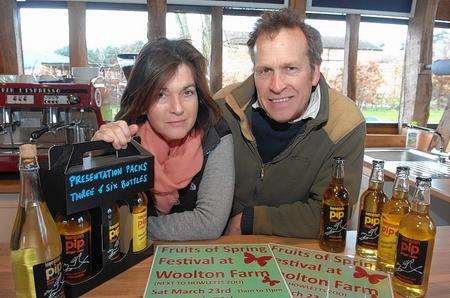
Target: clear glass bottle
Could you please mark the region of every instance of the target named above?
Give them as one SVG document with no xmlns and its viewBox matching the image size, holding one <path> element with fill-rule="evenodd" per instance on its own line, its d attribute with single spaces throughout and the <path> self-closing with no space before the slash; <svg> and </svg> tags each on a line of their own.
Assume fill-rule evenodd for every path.
<svg viewBox="0 0 450 298">
<path fill-rule="evenodd" d="M 417 177 L 416 182 L 416 190 L 411 205 L 411 212 L 404 217 L 400 222 L 396 257 L 393 280 L 393 286 L 395 291 L 405 297 L 424 297 L 428 287 L 428 283 L 433 251 L 436 232 L 436 227 L 434 222 L 429 215 L 431 178 L 425 177 Z"/>
<path fill-rule="evenodd" d="M 59 213 L 56 217 L 56 223 L 58 227 L 62 244 L 62 257 L 64 273 L 64 282 L 77 283 L 87 278 L 91 272 L 91 218 L 88 211 L 78 213 L 64 216 Z"/>
<path fill-rule="evenodd" d="M 107 253 L 108 257 L 111 261 L 115 261 L 121 256 L 120 247 L 120 216 L 118 204 L 115 203 L 106 209 L 108 224 L 108 238 Z"/>
<path fill-rule="evenodd" d="M 138 252 L 146 248 L 147 246 L 147 197 L 145 193 L 139 193 L 136 198 L 136 199 L 131 202 L 132 216 L 132 236 L 133 238 L 132 243 L 132 252 Z"/>
<path fill-rule="evenodd" d="M 392 196 L 390 200 L 383 206 L 380 228 L 381 230 L 378 243 L 378 252 L 377 265 L 378 269 L 388 272 L 393 272 L 397 246 L 399 224 L 401 220 L 410 210 L 410 205 L 408 200 L 409 184 L 409 167 L 397 167 Z"/>
<path fill-rule="evenodd" d="M 346 236 L 348 215 L 349 193 L 344 184 L 344 159 L 341 157 L 335 157 L 333 165 L 331 182 L 324 193 L 322 205 L 319 244 L 322 250 L 333 252 L 340 252 L 344 251 L 346 242 Z"/>
<path fill-rule="evenodd" d="M 386 196 L 383 190 L 384 182 L 384 161 L 380 160 L 374 160 L 371 175 L 369 182 L 369 187 L 362 195 L 360 199 L 360 214 L 359 221 L 356 244 L 356 254 L 364 258 L 375 261 L 377 257 L 377 249 L 380 230 L 381 214 L 384 202 L 386 201 Z"/>
<path fill-rule="evenodd" d="M 37 161 L 36 146 L 30 144 L 20 145 L 20 180 L 21 186 L 18 209 L 11 236 L 10 245 L 13 274 L 17 297 L 64 297 L 63 284 L 63 275 L 61 257 L 61 242 L 57 227 L 50 213 L 46 204 L 42 199 L 42 194 L 39 176 L 39 166 Z"/>
</svg>

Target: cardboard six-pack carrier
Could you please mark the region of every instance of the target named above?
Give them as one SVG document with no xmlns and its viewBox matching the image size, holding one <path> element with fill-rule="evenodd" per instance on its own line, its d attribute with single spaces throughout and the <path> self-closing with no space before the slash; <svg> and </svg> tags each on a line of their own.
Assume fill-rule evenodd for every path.
<svg viewBox="0 0 450 298">
<path fill-rule="evenodd" d="M 65 292 L 67 297 L 77 297 L 101 284 L 153 254 L 153 247 L 148 239 L 147 248 L 134 254 L 131 243 L 121 243 L 122 257 L 113 262 L 108 258 L 106 249 L 108 242 L 108 221 L 106 210 L 116 202 L 120 202 L 131 211 L 130 202 L 141 192 L 149 191 L 153 186 L 153 168 L 154 159 L 152 155 L 141 147 L 137 140 L 131 140 L 126 149 L 117 151 L 108 143 L 101 141 L 97 141 L 51 147 L 49 151 L 48 164 L 41 165 L 40 175 L 44 198 L 53 216 L 57 213 L 68 215 L 88 210 L 90 214 L 92 227 L 91 238 L 91 274 L 84 280 L 78 284 L 65 283 Z M 121 227 L 122 236 L 127 227 Z"/>
</svg>

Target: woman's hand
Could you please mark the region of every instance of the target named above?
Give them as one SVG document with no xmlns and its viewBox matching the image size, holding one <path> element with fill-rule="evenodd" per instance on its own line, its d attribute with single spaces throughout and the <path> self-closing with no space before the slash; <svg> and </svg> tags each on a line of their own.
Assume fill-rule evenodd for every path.
<svg viewBox="0 0 450 298">
<path fill-rule="evenodd" d="M 95 133 L 92 139 L 94 141 L 98 140 L 102 140 L 112 144 L 113 147 L 117 150 L 124 149 L 127 147 L 127 143 L 131 141 L 131 137 L 137 133 L 139 126 L 135 124 L 129 126 L 124 120 L 118 120 L 120 121 L 111 122 L 100 126 L 99 130 L 95 132 Z"/>
</svg>

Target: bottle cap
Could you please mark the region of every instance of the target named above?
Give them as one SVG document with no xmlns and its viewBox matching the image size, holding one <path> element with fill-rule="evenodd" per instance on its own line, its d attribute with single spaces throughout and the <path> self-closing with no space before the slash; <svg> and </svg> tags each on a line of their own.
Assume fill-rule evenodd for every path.
<svg viewBox="0 0 450 298">
<path fill-rule="evenodd" d="M 20 155 L 21 158 L 25 158 L 26 159 L 31 158 L 35 158 L 37 154 L 36 144 L 24 144 L 19 147 Z"/>
<path fill-rule="evenodd" d="M 416 177 L 416 184 L 418 184 L 420 182 L 429 182 L 429 184 L 432 180 L 432 178 L 428 176 L 420 176 Z"/>
<path fill-rule="evenodd" d="M 396 169 L 396 173 L 398 174 L 400 172 L 407 172 L 409 175 L 410 169 L 408 166 L 398 166 Z"/>
</svg>

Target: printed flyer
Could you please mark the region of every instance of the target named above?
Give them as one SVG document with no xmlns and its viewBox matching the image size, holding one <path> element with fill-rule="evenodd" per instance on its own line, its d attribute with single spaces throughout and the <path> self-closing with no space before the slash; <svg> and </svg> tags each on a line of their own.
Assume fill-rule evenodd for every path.
<svg viewBox="0 0 450 298">
<path fill-rule="evenodd" d="M 331 253 L 275 244 L 270 245 L 285 279 L 292 293 L 293 297 L 316 298 L 323 297 L 359 297 L 378 298 L 393 297 L 390 276 L 386 273 L 367 269 L 373 268 L 373 264 L 363 259 L 355 258 L 338 254 Z"/>
<path fill-rule="evenodd" d="M 269 245 L 251 244 L 232 245 L 158 245 L 153 259 L 152 266 L 144 297 L 226 297 L 230 298 L 241 297 L 292 297 Z"/>
</svg>

